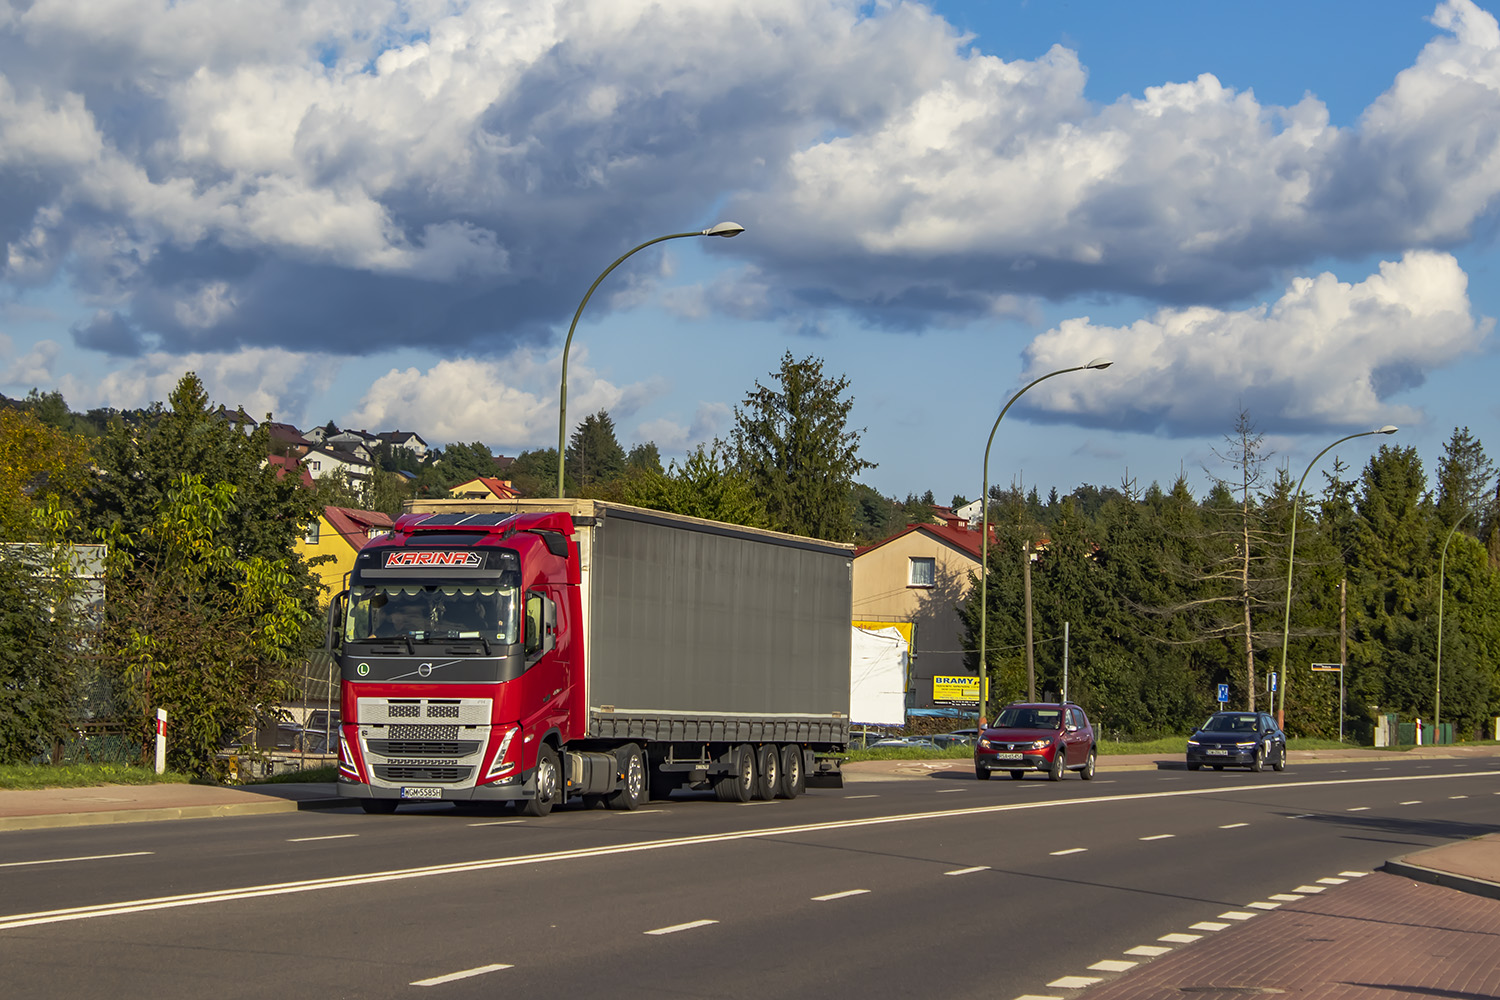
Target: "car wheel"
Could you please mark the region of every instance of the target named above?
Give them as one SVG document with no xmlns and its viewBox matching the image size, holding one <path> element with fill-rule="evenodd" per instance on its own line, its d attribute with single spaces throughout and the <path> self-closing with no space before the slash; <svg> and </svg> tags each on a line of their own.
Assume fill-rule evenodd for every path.
<svg viewBox="0 0 1500 1000">
<path fill-rule="evenodd" d="M 1066 748 L 1059 746 L 1054 751 L 1054 755 L 1047 775 L 1051 781 L 1061 781 L 1066 772 Z"/>
<path fill-rule="evenodd" d="M 638 808 L 648 800 L 649 795 L 644 754 L 638 746 L 631 744 L 622 749 L 617 757 L 623 777 L 621 783 L 622 787 L 606 796 L 606 801 L 609 808 L 623 811 L 632 811 Z"/>
<path fill-rule="evenodd" d="M 1223 770 L 1224 765 L 1212 765 L 1213 771 L 1219 772 Z"/>
<path fill-rule="evenodd" d="M 1096 751 L 1091 748 L 1084 766 L 1080 772 L 1080 776 L 1085 780 L 1092 780 L 1096 771 Z"/>
<path fill-rule="evenodd" d="M 1025 772 L 1021 770 L 1011 770 L 1009 773 L 1012 780 L 1020 780 L 1024 778 Z"/>
<path fill-rule="evenodd" d="M 780 778 L 776 791 L 776 797 L 788 799 L 794 798 L 805 790 L 805 778 L 801 748 L 795 745 L 787 745 L 782 748 L 780 755 Z"/>
<path fill-rule="evenodd" d="M 360 801 L 360 807 L 366 814 L 393 814 L 399 801 L 392 799 L 369 799 Z"/>
<path fill-rule="evenodd" d="M 750 745 L 738 745 L 731 753 L 731 767 L 729 773 L 717 776 L 714 782 L 714 791 L 720 801 L 741 803 L 750 801 L 755 785 L 754 753 Z"/>
<path fill-rule="evenodd" d="M 776 797 L 776 790 L 780 780 L 780 764 L 779 749 L 773 744 L 766 744 L 761 747 L 756 755 L 756 777 L 754 789 L 754 799 L 768 801 Z"/>
<path fill-rule="evenodd" d="M 1273 768 L 1277 772 L 1281 772 L 1285 770 L 1286 764 L 1286 750 L 1283 745 L 1279 750 Z"/>
<path fill-rule="evenodd" d="M 1252 761 L 1249 767 L 1250 771 L 1258 773 L 1264 770 L 1264 755 L 1261 748 L 1257 746 Z"/>
<path fill-rule="evenodd" d="M 559 759 L 556 751 L 548 744 L 543 744 L 538 751 L 537 767 L 535 776 L 536 788 L 536 796 L 523 802 L 521 810 L 524 815 L 535 817 L 546 817 L 561 798 L 561 780 Z"/>
<path fill-rule="evenodd" d="M 1190 763 L 1186 765 L 1188 770 L 1195 772 L 1200 770 L 1202 764 L 1194 763 Z"/>
<path fill-rule="evenodd" d="M 989 780 L 991 776 L 990 769 L 976 765 L 975 770 L 975 775 L 977 780 Z"/>
</svg>

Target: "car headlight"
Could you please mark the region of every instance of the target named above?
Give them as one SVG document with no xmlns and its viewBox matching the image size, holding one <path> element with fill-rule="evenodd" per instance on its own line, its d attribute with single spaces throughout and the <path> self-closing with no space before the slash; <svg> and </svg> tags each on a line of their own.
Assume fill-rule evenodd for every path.
<svg viewBox="0 0 1500 1000">
<path fill-rule="evenodd" d="M 1200 746 L 1201 744 L 1199 740 L 1191 738 L 1187 740 L 1187 746 Z"/>
<path fill-rule="evenodd" d="M 1049 739 L 1036 739 L 1031 744 L 1031 749 L 1044 749 L 1052 745 L 1052 741 Z"/>
<path fill-rule="evenodd" d="M 994 744 L 988 739 L 981 739 L 979 742 L 979 747 L 985 749 L 992 749 Z"/>
<path fill-rule="evenodd" d="M 1241 748 L 1254 747 L 1258 741 L 1250 740 L 1252 741 L 1237 741 L 1234 746 Z"/>
</svg>

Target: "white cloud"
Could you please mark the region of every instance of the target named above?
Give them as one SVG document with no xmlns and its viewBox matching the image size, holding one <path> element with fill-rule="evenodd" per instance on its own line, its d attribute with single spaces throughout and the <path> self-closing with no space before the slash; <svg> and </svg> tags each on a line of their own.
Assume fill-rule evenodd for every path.
<svg viewBox="0 0 1500 1000">
<path fill-rule="evenodd" d="M 1233 312 L 1204 307 L 1162 310 L 1125 328 L 1096 326 L 1086 317 L 1071 319 L 1035 339 L 1027 350 L 1026 381 L 1103 356 L 1114 361 L 1109 370 L 1073 372 L 1044 382 L 1028 392 L 1026 404 L 1055 418 L 1174 434 L 1197 434 L 1226 425 L 1243 405 L 1264 430 L 1369 427 L 1412 420 L 1418 412 L 1398 401 L 1402 391 L 1420 385 L 1428 373 L 1473 354 L 1493 327 L 1493 320 L 1473 316 L 1467 293 L 1468 277 L 1451 255 L 1415 250 L 1357 283 L 1342 283 L 1329 273 L 1295 279 L 1275 303 Z"/>
<path fill-rule="evenodd" d="M 48 389 L 56 379 L 56 367 L 60 349 L 57 343 L 47 340 L 39 341 L 21 356 L 12 356 L 13 344 L 9 339 L 0 334 L 0 384 L 11 386 L 18 391 L 28 391 L 33 387 Z"/>
<path fill-rule="evenodd" d="M 732 420 L 732 408 L 727 404 L 716 402 L 706 402 L 699 405 L 692 420 L 687 426 L 667 418 L 661 418 L 641 423 L 636 429 L 635 440 L 642 442 L 654 442 L 663 453 L 685 453 L 700 444 L 709 442 L 726 432 Z"/>
<path fill-rule="evenodd" d="M 392 370 L 374 381 L 348 420 L 352 426 L 389 427 L 421 426 L 423 437 L 431 442 L 482 441 L 493 447 L 516 450 L 557 439 L 559 356 L 543 356 L 529 349 L 519 349 L 503 358 L 443 360 L 424 371 L 415 367 Z M 619 420 L 662 392 L 661 382 L 654 380 L 617 387 L 587 367 L 587 350 L 579 347 L 570 354 L 568 405 L 569 433 L 588 415 L 604 408 Z M 548 387 L 539 393 L 532 387 Z"/>
</svg>

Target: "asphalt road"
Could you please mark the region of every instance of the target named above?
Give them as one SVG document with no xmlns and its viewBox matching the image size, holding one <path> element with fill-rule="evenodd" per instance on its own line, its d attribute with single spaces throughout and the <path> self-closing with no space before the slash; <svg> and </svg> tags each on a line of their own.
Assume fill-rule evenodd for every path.
<svg viewBox="0 0 1500 1000">
<path fill-rule="evenodd" d="M 441 805 L 377 817 L 346 809 L 269 816 L 7 833 L 0 837 L 0 964 L 3 996 L 128 998 L 569 996 L 750 998 L 1074 996 L 1066 976 L 1108 976 L 1185 936 L 1231 932 L 1293 890 L 1329 892 L 1392 857 L 1495 830 L 1500 778 L 1497 758 L 1292 766 L 1284 773 L 1101 770 L 1093 782 L 962 778 L 861 782 L 788 801 L 737 805 L 689 795 L 631 813 L 569 808 L 544 819 L 462 813 Z"/>
</svg>

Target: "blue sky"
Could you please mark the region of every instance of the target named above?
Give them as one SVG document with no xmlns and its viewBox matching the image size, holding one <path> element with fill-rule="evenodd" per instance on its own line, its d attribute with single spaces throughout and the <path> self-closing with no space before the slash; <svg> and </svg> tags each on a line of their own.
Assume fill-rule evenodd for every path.
<svg viewBox="0 0 1500 1000">
<path fill-rule="evenodd" d="M 576 0 L 461 3 L 331 0 L 320 4 L 143 0 L 100 5 L 38 0 L 0 10 L 0 393 L 60 389 L 74 409 L 162 400 L 185 369 L 197 370 L 216 400 L 293 423 L 416 429 L 431 443 L 481 440 L 505 454 L 556 444 L 559 347 L 582 293 L 615 256 L 646 239 L 733 219 L 748 230 L 733 240 L 677 240 L 634 256 L 607 278 L 584 313 L 569 361 L 569 417 L 608 408 L 626 446 L 653 439 L 668 459 L 731 428 L 734 405 L 790 351 L 849 379 L 871 485 L 888 494 L 978 495 L 985 438 L 1005 399 L 1036 375 L 1108 355 L 1114 367 L 1049 379 L 1008 413 L 990 456 L 991 481 L 1049 488 L 1187 479 L 1201 494 L 1242 408 L 1265 434 L 1270 463 L 1299 475 L 1313 455 L 1341 435 L 1394 422 L 1432 471 L 1454 426 L 1468 426 L 1498 455 L 1493 317 L 1500 315 L 1494 236 L 1500 181 L 1500 5 L 1467 0 L 1240 4 L 1073 2 L 854 3 L 841 0 Z M 1336 452 L 1357 471 L 1374 445 L 1367 437 Z"/>
</svg>

